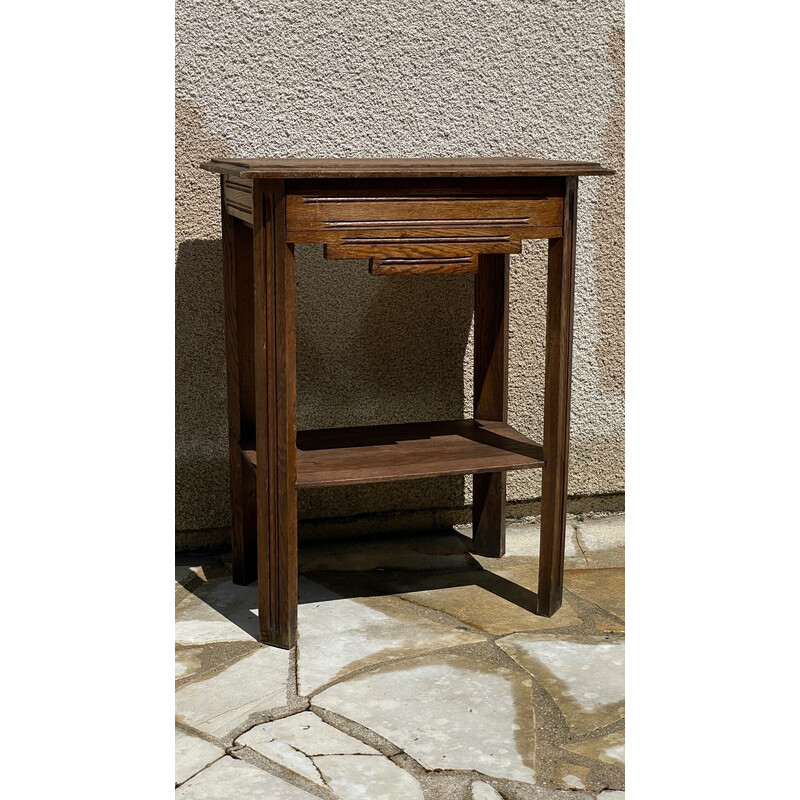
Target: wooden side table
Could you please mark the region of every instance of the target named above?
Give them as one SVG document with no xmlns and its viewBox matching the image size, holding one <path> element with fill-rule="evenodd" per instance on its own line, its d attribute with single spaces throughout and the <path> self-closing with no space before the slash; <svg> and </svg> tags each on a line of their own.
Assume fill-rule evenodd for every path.
<svg viewBox="0 0 800 800">
<path fill-rule="evenodd" d="M 541 539 L 537 613 L 549 617 L 561 606 L 565 541 L 577 196 L 578 176 L 614 174 L 597 164 L 520 158 L 478 159 L 215 159 L 201 166 L 221 175 L 232 530 L 234 582 L 246 585 L 258 576 L 259 640 L 288 649 L 297 639 L 297 489 L 451 475 L 474 474 L 473 533 L 475 552 L 496 558 L 504 554 L 506 470 L 542 468 Z M 296 419 L 294 243 L 323 243 L 326 259 L 369 259 L 369 271 L 376 276 L 474 273 L 474 419 L 297 432 Z M 509 253 L 518 253 L 524 238 L 549 239 L 543 444 L 533 442 L 507 425 Z"/>
</svg>

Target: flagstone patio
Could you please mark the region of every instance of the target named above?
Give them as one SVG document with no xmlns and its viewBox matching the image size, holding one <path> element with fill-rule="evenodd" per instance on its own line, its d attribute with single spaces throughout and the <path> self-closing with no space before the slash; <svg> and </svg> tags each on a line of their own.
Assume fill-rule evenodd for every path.
<svg viewBox="0 0 800 800">
<path fill-rule="evenodd" d="M 506 557 L 494 559 L 471 555 L 468 529 L 452 529 L 427 535 L 302 545 L 298 646 L 289 652 L 256 642 L 256 585 L 241 587 L 231 583 L 229 558 L 223 554 L 179 554 L 176 569 L 176 798 L 198 800 L 323 798 L 327 800 L 567 800 L 624 798 L 624 515 L 569 520 L 564 606 L 549 620 L 532 614 L 536 585 L 538 526 L 529 524 L 509 524 Z"/>
</svg>

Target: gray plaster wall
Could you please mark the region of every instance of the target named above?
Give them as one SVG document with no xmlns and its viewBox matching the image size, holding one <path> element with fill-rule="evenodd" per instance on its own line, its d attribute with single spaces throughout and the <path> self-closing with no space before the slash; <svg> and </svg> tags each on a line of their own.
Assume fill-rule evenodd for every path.
<svg viewBox="0 0 800 800">
<path fill-rule="evenodd" d="M 176 528 L 184 531 L 229 525 L 227 446 L 218 179 L 197 166 L 210 157 L 527 156 L 598 161 L 617 170 L 617 176 L 580 180 L 570 483 L 572 496 L 623 492 L 624 356 L 624 132 L 623 1 L 514 0 L 360 3 L 342 0 L 317 5 L 294 0 L 178 0 L 176 62 L 176 477 Z M 298 425 L 302 428 L 449 418 L 470 414 L 472 391 L 472 276 L 370 278 L 366 261 L 325 261 L 319 246 L 297 246 Z M 509 422 L 535 439 L 542 435 L 546 242 L 526 242 L 522 254 L 511 256 L 510 363 Z M 455 478 L 300 493 L 300 519 L 431 508 L 456 509 L 470 502 L 470 479 Z M 540 493 L 539 472 L 508 473 L 509 500 L 533 501 Z"/>
</svg>

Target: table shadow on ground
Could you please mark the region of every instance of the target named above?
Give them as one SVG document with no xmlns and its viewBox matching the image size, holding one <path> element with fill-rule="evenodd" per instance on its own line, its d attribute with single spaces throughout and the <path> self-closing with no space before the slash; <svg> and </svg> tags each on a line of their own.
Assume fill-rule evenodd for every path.
<svg viewBox="0 0 800 800">
<path fill-rule="evenodd" d="M 472 540 L 453 529 L 431 532 L 431 537 L 417 537 L 407 540 L 408 546 L 436 540 L 435 554 L 430 557 L 432 568 L 425 568 L 425 554 L 416 553 L 413 559 L 404 558 L 403 539 L 386 540 L 388 557 L 374 559 L 375 566 L 371 569 L 357 568 L 364 560 L 363 548 L 380 546 L 381 540 L 331 543 L 330 559 L 334 568 L 325 568 L 325 558 L 311 558 L 310 569 L 303 570 L 299 576 L 298 601 L 300 605 L 321 603 L 341 599 L 387 597 L 431 590 L 470 586 L 479 587 L 528 612 L 536 613 L 537 593 L 486 569 L 468 552 Z M 190 580 L 184 584 L 189 593 L 253 637 L 257 638 L 258 581 L 245 586 L 234 585 L 228 575 L 215 577 L 208 581 Z M 219 563 L 222 559 L 218 556 L 206 556 L 204 560 Z M 185 554 L 176 561 L 186 567 L 187 559 Z M 452 556 L 452 567 L 440 566 Z M 313 548 L 319 551 L 325 547 L 315 544 Z M 301 565 L 303 548 L 301 544 Z"/>
</svg>

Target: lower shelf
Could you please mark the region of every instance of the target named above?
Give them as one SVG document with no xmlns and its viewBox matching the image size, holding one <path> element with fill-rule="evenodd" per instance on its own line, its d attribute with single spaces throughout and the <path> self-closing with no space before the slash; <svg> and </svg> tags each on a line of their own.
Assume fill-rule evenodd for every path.
<svg viewBox="0 0 800 800">
<path fill-rule="evenodd" d="M 447 421 L 301 431 L 297 432 L 297 488 L 312 488 L 405 480 L 442 476 L 537 468 L 544 467 L 542 447 L 504 423 L 469 419 Z M 257 464 L 256 452 L 252 445 L 242 445 L 242 453 L 254 468 Z"/>
</svg>

